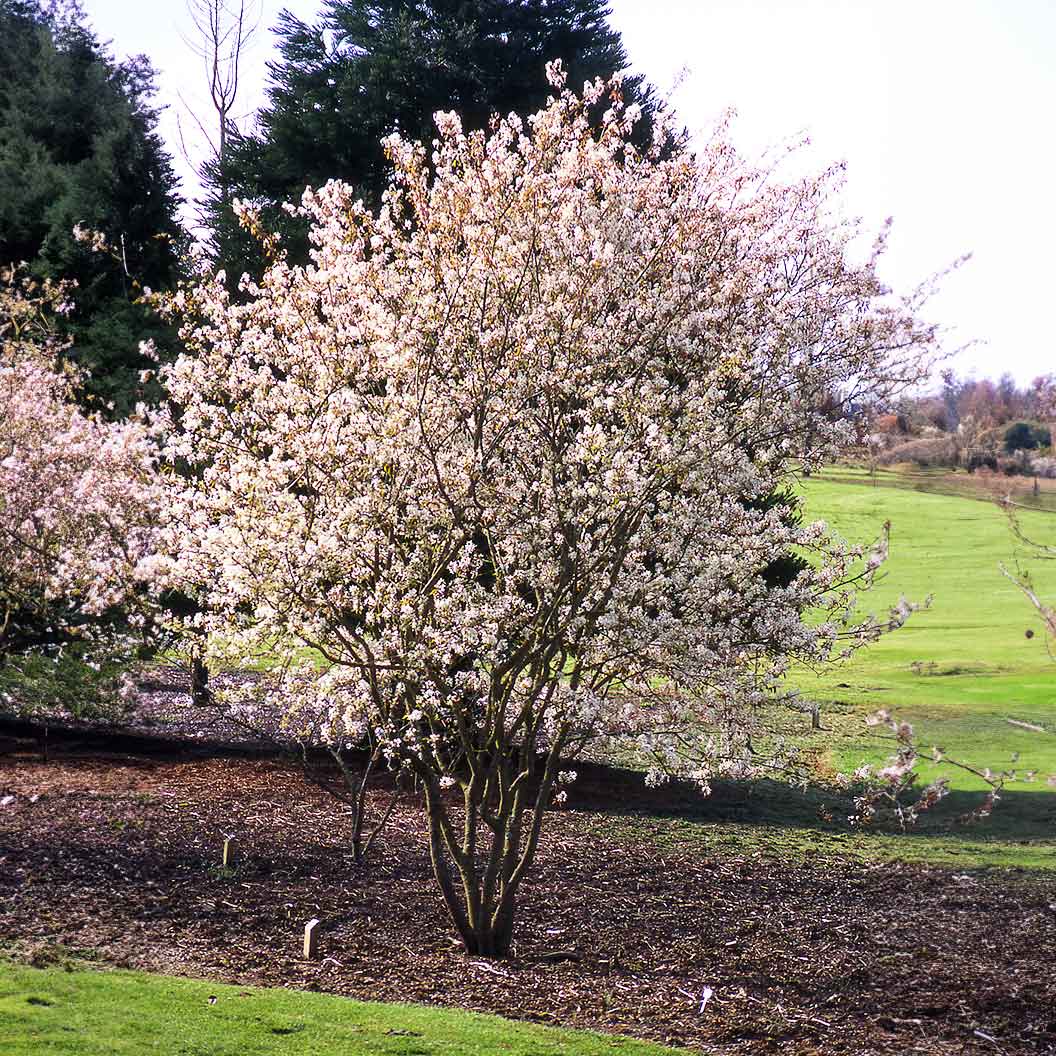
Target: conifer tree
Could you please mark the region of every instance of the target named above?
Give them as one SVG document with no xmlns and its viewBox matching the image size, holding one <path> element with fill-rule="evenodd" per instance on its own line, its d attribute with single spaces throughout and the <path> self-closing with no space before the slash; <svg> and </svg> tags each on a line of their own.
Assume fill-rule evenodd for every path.
<svg viewBox="0 0 1056 1056">
<path fill-rule="evenodd" d="M 164 350 L 173 336 L 136 303 L 137 282 L 160 289 L 176 277 L 181 231 L 177 218 L 176 176 L 156 130 L 157 110 L 151 105 L 155 73 L 145 56 L 117 62 L 86 26 L 82 9 L 77 3 L 46 4 L 39 0 L 0 0 L 0 266 L 23 261 L 35 277 L 75 281 L 74 310 L 64 324 L 79 366 L 88 373 L 82 397 L 94 407 L 113 403 L 115 415 L 126 411 L 142 393 L 138 372 L 148 364 L 139 353 L 139 342 L 151 336 Z M 114 252 L 110 258 L 74 238 L 75 225 L 103 233 Z"/>
<path fill-rule="evenodd" d="M 302 258 L 306 249 L 304 224 L 282 213 L 282 202 L 298 202 L 306 185 L 319 186 L 334 177 L 352 185 L 370 206 L 376 206 L 391 173 L 379 141 L 393 130 L 427 143 L 435 137 L 434 112 L 457 109 L 467 130 L 487 127 L 493 114 L 529 114 L 544 104 L 548 92 L 542 72 L 549 59 L 562 59 L 572 84 L 626 70 L 629 61 L 619 35 L 608 23 L 609 8 L 605 0 L 326 0 L 318 20 L 311 25 L 284 11 L 276 27 L 280 59 L 272 65 L 268 103 L 251 135 L 233 131 L 223 161 L 206 168 L 212 192 L 204 214 L 214 236 L 215 258 L 233 284 L 244 270 L 259 274 L 263 263 L 253 238 L 239 228 L 228 204 L 233 196 L 260 205 L 269 230 L 280 232 L 294 259 Z M 635 138 L 641 143 L 648 139 L 657 103 L 653 92 L 640 75 L 624 80 L 625 101 L 641 105 L 644 114 Z"/>
</svg>

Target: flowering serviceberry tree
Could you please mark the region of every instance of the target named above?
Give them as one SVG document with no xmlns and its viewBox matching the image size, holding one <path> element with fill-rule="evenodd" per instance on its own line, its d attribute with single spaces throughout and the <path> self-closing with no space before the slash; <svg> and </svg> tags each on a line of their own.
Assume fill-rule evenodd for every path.
<svg viewBox="0 0 1056 1056">
<path fill-rule="evenodd" d="M 637 113 L 621 105 L 618 84 L 588 84 L 582 97 L 568 92 L 556 63 L 549 71 L 556 95 L 533 117 L 496 119 L 490 134 L 465 135 L 455 114 L 440 113 L 434 153 L 394 135 L 385 143 L 396 174 L 379 213 L 368 212 L 340 183 L 305 192 L 301 209 L 312 221 L 313 262 L 297 268 L 280 259 L 236 302 L 225 295 L 223 277 L 181 295 L 189 353 L 166 372 L 180 421 L 168 455 L 196 467 L 172 497 L 175 578 L 207 585 L 218 642 L 267 639 L 279 652 L 313 646 L 324 669 L 310 694 L 290 693 L 285 706 L 331 741 L 354 741 L 368 731 L 393 766 L 411 770 L 424 790 L 433 867 L 452 920 L 470 952 L 501 956 L 509 949 L 518 890 L 533 862 L 545 813 L 559 793 L 560 760 L 594 737 L 630 737 L 653 758 L 655 775 L 680 767 L 705 785 L 713 774 L 750 772 L 755 715 L 791 656 L 820 662 L 878 629 L 848 616 L 855 578 L 871 578 L 883 557 L 840 545 L 820 525 L 798 526 L 785 505 L 766 501 L 803 465 L 817 466 L 847 439 L 833 402 L 877 401 L 920 379 L 935 336 L 876 279 L 875 255 L 855 266 L 846 251 L 857 232 L 829 210 L 839 174 L 786 184 L 744 162 L 720 133 L 694 156 L 639 155 L 628 140 Z M 810 560 L 779 583 L 765 571 L 795 548 Z M 599 133 L 586 114 L 608 92 L 613 102 Z"/>
<path fill-rule="evenodd" d="M 151 552 L 160 496 L 148 434 L 142 424 L 112 424 L 80 410 L 73 394 L 79 376 L 63 359 L 65 347 L 51 328 L 52 310 L 64 307 L 65 287 L 36 283 L 7 268 L 0 276 L 0 695 L 21 709 L 51 704 L 76 709 L 100 702 L 100 695 L 109 693 L 153 626 L 145 586 L 151 577 Z"/>
</svg>

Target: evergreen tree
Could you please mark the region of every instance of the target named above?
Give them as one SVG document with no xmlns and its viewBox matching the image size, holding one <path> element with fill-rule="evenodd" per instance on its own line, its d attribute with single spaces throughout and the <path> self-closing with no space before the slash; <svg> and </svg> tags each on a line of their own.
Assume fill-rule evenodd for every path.
<svg viewBox="0 0 1056 1056">
<path fill-rule="evenodd" d="M 408 137 L 428 143 L 434 138 L 433 114 L 439 110 L 458 110 L 467 129 L 485 128 L 493 114 L 530 113 L 541 107 L 549 93 L 544 74 L 546 61 L 562 58 L 572 84 L 626 69 L 629 63 L 618 33 L 609 26 L 606 0 L 326 0 L 318 21 L 310 25 L 284 11 L 276 29 L 280 59 L 272 64 L 268 105 L 259 116 L 257 132 L 241 136 L 233 129 L 225 156 L 206 170 L 211 190 L 204 217 L 213 234 L 216 259 L 234 281 L 242 271 L 260 272 L 260 252 L 249 235 L 240 231 L 229 206 L 235 196 L 262 204 L 268 228 L 282 232 L 295 260 L 305 252 L 304 227 L 281 212 L 280 203 L 299 200 L 304 187 L 339 178 L 354 185 L 368 203 L 377 205 L 389 175 L 380 140 L 395 128 Z M 625 99 L 643 106 L 639 137 L 647 139 L 656 103 L 653 90 L 637 75 L 624 81 Z"/>
<path fill-rule="evenodd" d="M 143 55 L 118 63 L 84 24 L 84 14 L 77 3 L 47 4 L 40 0 L 0 0 L 0 263 L 25 262 L 33 275 L 77 281 L 75 309 L 65 324 L 73 341 L 73 357 L 90 374 L 84 397 L 89 404 L 114 404 L 114 414 L 125 412 L 140 394 L 139 371 L 150 364 L 139 354 L 139 341 L 152 337 L 163 351 L 173 345 L 173 335 L 136 302 L 136 281 L 159 289 L 176 278 L 181 232 L 177 219 L 176 176 L 155 130 L 157 113 L 149 101 L 154 89 L 154 71 Z M 73 228 L 77 225 L 104 233 L 114 250 L 112 259 L 75 240 Z"/>
</svg>

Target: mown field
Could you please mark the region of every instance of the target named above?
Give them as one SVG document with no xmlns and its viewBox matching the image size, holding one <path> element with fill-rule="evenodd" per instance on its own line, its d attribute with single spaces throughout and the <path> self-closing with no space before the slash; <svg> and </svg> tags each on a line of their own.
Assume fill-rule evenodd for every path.
<svg viewBox="0 0 1056 1056">
<path fill-rule="evenodd" d="M 933 599 L 929 610 L 914 614 L 906 625 L 834 670 L 818 673 L 798 671 L 791 680 L 807 699 L 820 701 L 826 733 L 814 735 L 819 745 L 837 735 L 825 755 L 834 768 L 844 770 L 886 758 L 891 746 L 862 724 L 863 716 L 882 707 L 913 723 L 920 740 L 980 769 L 1015 770 L 994 816 L 941 837 L 935 829 L 974 805 L 984 784 L 979 778 L 946 764 L 923 766 L 923 775 L 948 774 L 953 793 L 935 821 L 901 841 L 911 858 L 920 853 L 918 836 L 929 835 L 927 846 L 941 857 L 952 847 L 984 864 L 1056 865 L 1056 789 L 1046 779 L 1056 773 L 1056 663 L 1049 654 L 1043 626 L 1024 597 L 999 569 L 1022 563 L 1029 568 L 1041 596 L 1056 599 L 1056 562 L 1040 561 L 1015 540 L 1001 511 L 971 479 L 944 474 L 934 478 L 947 495 L 921 490 L 930 475 L 882 472 L 875 487 L 866 472 L 843 469 L 802 482 L 806 517 L 826 520 L 851 541 L 874 539 L 886 519 L 891 522 L 891 554 L 882 581 L 862 601 L 862 610 L 881 613 L 903 594 L 912 600 Z M 1027 510 L 1022 525 L 1034 539 L 1056 541 L 1056 514 Z"/>
</svg>

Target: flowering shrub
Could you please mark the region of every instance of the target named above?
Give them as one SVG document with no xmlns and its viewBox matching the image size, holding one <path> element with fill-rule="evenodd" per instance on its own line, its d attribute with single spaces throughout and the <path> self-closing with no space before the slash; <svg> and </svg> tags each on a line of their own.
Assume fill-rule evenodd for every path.
<svg viewBox="0 0 1056 1056">
<path fill-rule="evenodd" d="M 949 794 L 949 778 L 941 775 L 925 787 L 920 786 L 918 764 L 925 759 L 970 773 L 988 787 L 975 807 L 961 816 L 960 821 L 978 820 L 990 816 L 1001 796 L 1005 783 L 1020 778 L 1029 782 L 1037 778 L 1037 770 L 1025 770 L 1021 775 L 1014 769 L 996 771 L 986 766 L 978 767 L 949 755 L 934 745 L 928 751 L 917 741 L 911 724 L 882 709 L 866 718 L 866 725 L 875 728 L 883 738 L 891 743 L 893 753 L 882 766 L 862 765 L 851 774 L 838 774 L 836 785 L 853 795 L 853 808 L 847 819 L 852 825 L 868 825 L 878 820 L 892 819 L 903 829 L 916 824 L 921 815 L 931 810 Z M 917 662 L 912 666 L 919 675 L 935 665 Z"/>
<path fill-rule="evenodd" d="M 8 269 L 0 275 L 0 691 L 5 703 L 27 708 L 51 704 L 81 710 L 110 695 L 150 627 L 150 611 L 141 592 L 150 575 L 150 554 L 159 496 L 146 430 L 138 424 L 110 424 L 83 413 L 72 398 L 77 375 L 62 359 L 64 349 L 50 328 L 50 311 L 63 305 L 64 288 L 37 284 Z"/>
<path fill-rule="evenodd" d="M 921 378 L 935 338 L 875 277 L 876 256 L 852 266 L 844 250 L 857 231 L 829 211 L 839 173 L 787 184 L 743 162 L 721 132 L 695 156 L 640 156 L 627 139 L 637 114 L 620 103 L 618 85 L 588 84 L 578 98 L 551 65 L 555 97 L 534 117 L 497 119 L 490 134 L 464 135 L 456 115 L 441 113 L 431 164 L 423 147 L 394 136 L 385 143 L 396 174 L 377 215 L 336 182 L 306 193 L 299 209 L 312 221 L 313 262 L 303 269 L 279 260 L 235 302 L 220 277 L 176 296 L 190 352 L 165 373 L 180 418 L 167 457 L 194 470 L 173 483 L 170 578 L 189 589 L 209 585 L 202 623 L 225 648 L 268 646 L 289 655 L 288 676 L 269 683 L 295 722 L 338 744 L 369 734 L 391 765 L 412 771 L 425 793 L 434 869 L 449 912 L 468 949 L 495 956 L 508 951 L 518 889 L 532 863 L 545 812 L 557 794 L 561 759 L 595 737 L 628 738 L 653 760 L 652 776 L 749 774 L 763 762 L 752 747 L 758 712 L 791 657 L 820 662 L 877 634 L 879 625 L 852 616 L 854 586 L 867 584 L 883 560 L 883 545 L 867 555 L 764 500 L 788 482 L 797 466 L 818 467 L 850 438 L 834 404 L 888 399 Z M 308 645 L 324 660 L 309 690 L 293 650 Z M 778 582 L 765 571 L 795 548 L 809 561 Z M 610 92 L 604 131 L 593 133 L 585 111 Z"/>
</svg>

